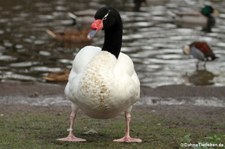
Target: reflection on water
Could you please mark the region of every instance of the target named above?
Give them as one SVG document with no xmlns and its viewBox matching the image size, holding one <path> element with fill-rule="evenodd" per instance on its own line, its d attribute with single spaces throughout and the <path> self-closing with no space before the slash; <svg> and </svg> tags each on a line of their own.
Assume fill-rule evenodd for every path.
<svg viewBox="0 0 225 149">
<path fill-rule="evenodd" d="M 216 77 L 212 72 L 208 71 L 205 69 L 203 70 L 197 70 L 193 72 L 190 74 L 188 74 L 184 75 L 184 77 L 187 81 L 188 83 L 199 86 L 204 85 L 212 85 L 214 84 L 213 80 L 214 82 L 214 77 Z"/>
<path fill-rule="evenodd" d="M 76 53 L 79 49 L 80 45 L 76 43 L 64 43 L 55 41 L 46 33 L 46 29 L 61 30 L 66 29 L 68 20 L 67 13 L 71 11 L 75 13 L 82 10 L 96 10 L 100 7 L 106 4 L 117 8 L 121 13 L 124 24 L 124 29 L 123 46 L 122 51 L 130 55 L 134 61 L 136 69 L 143 86 L 149 86 L 153 87 L 162 85 L 173 84 L 187 84 L 184 74 L 190 74 L 187 76 L 189 83 L 196 85 L 225 85 L 225 49 L 225 20 L 225 9 L 224 11 L 225 1 L 214 3 L 215 8 L 219 9 L 220 14 L 218 18 L 216 27 L 212 29 L 212 33 L 202 33 L 200 27 L 192 28 L 177 28 L 169 15 L 169 11 L 172 11 L 178 8 L 186 9 L 190 7 L 196 10 L 203 6 L 202 2 L 198 1 L 162 0 L 162 3 L 153 4 L 158 0 L 145 0 L 148 2 L 142 5 L 139 12 L 134 12 L 134 5 L 131 0 L 116 1 L 102 0 L 80 0 L 76 1 L 70 0 L 51 0 L 47 2 L 36 0 L 33 1 L 21 0 L 16 1 L 8 1 L 0 2 L 0 8 L 1 12 L 0 17 L 0 80 L 7 80 L 38 81 L 43 81 L 43 76 L 50 72 L 59 72 L 71 67 L 71 63 Z M 214 50 L 219 59 L 211 63 L 207 63 L 207 68 L 208 72 L 193 72 L 195 69 L 195 60 L 186 57 L 182 55 L 181 47 L 195 40 L 200 40 L 207 41 Z M 101 46 L 103 41 L 100 33 L 98 37 L 93 41 L 93 45 Z M 198 81 L 202 82 L 202 80 L 209 80 L 201 84 Z"/>
</svg>

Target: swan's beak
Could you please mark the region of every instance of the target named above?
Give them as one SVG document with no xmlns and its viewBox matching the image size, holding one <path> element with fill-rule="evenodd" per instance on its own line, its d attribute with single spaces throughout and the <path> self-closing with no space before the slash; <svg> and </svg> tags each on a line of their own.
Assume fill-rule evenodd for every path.
<svg viewBox="0 0 225 149">
<path fill-rule="evenodd" d="M 87 38 L 89 39 L 93 39 L 97 32 L 97 30 L 92 30 L 88 33 Z"/>
<path fill-rule="evenodd" d="M 91 25 L 91 31 L 88 33 L 87 38 L 90 39 L 94 38 L 94 37 L 99 30 L 102 30 L 103 26 L 103 20 L 99 19 L 95 20 Z"/>
</svg>

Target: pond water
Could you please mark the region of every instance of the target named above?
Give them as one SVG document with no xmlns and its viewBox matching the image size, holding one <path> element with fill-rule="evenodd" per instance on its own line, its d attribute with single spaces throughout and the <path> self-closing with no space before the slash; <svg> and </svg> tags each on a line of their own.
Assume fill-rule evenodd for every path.
<svg viewBox="0 0 225 149">
<path fill-rule="evenodd" d="M 207 85 L 221 86 L 225 84 L 225 20 L 225 1 L 218 1 L 214 2 L 198 0 L 147 0 L 147 4 L 143 4 L 138 12 L 133 10 L 134 6 L 131 0 L 117 0 L 113 1 L 105 0 L 51 0 L 47 1 L 35 0 L 21 0 L 13 1 L 0 1 L 0 77 L 1 81 L 13 80 L 24 81 L 36 81 L 40 82 L 44 81 L 43 77 L 48 73 L 62 71 L 66 68 L 71 68 L 71 64 L 73 59 L 80 47 L 86 44 L 66 43 L 55 41 L 46 33 L 46 29 L 52 29 L 56 30 L 68 28 L 68 19 L 67 12 L 74 12 L 75 14 L 79 11 L 88 10 L 96 10 L 102 6 L 106 5 L 110 5 L 116 8 L 120 11 L 124 24 L 123 46 L 122 51 L 128 54 L 133 59 L 137 73 L 141 81 L 142 86 L 154 87 L 172 84 Z M 171 11 L 182 9 L 193 9 L 198 10 L 205 3 L 212 3 L 215 8 L 219 10 L 219 15 L 216 19 L 217 23 L 210 33 L 202 33 L 200 27 L 192 28 L 178 28 L 174 23 L 171 16 L 169 15 Z M 185 45 L 197 40 L 207 41 L 211 46 L 215 53 L 220 58 L 215 61 L 207 63 L 207 69 L 197 71 L 195 67 L 196 60 L 183 55 L 181 48 Z M 93 45 L 101 46 L 103 41 L 102 35 L 101 34 L 93 41 Z"/>
</svg>

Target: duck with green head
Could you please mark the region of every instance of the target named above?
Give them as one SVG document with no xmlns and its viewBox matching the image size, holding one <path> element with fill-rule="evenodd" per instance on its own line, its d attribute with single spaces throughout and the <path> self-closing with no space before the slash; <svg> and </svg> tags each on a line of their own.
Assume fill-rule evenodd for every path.
<svg viewBox="0 0 225 149">
<path fill-rule="evenodd" d="M 182 27 L 193 27 L 200 26 L 202 27 L 202 31 L 207 32 L 211 32 L 212 27 L 215 26 L 216 21 L 215 20 L 214 16 L 217 16 L 218 12 L 211 6 L 209 5 L 205 5 L 201 10 L 200 12 L 193 11 L 189 12 L 180 12 L 175 14 L 175 20 L 174 20 L 177 26 Z"/>
</svg>

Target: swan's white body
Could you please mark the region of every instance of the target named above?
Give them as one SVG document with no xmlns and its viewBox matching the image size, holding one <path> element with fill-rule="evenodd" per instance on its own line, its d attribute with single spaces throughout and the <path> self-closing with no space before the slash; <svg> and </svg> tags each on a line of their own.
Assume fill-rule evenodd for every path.
<svg viewBox="0 0 225 149">
<path fill-rule="evenodd" d="M 140 95 L 140 83 L 134 68 L 132 60 L 124 53 L 120 52 L 118 59 L 113 55 L 106 51 L 101 51 L 101 48 L 92 46 L 86 46 L 80 50 L 74 59 L 72 69 L 70 73 L 68 82 L 65 89 L 65 93 L 68 98 L 72 101 L 74 105 L 81 109 L 84 113 L 91 117 L 96 118 L 103 118 L 101 119 L 111 118 L 116 116 L 122 112 L 126 111 L 130 111 L 133 104 L 139 99 Z"/>
<path fill-rule="evenodd" d="M 60 141 L 71 141 L 76 142 L 87 141 L 84 139 L 76 137 L 73 133 L 73 127 L 78 110 L 80 109 L 90 117 L 102 119 L 112 118 L 124 111 L 126 124 L 125 134 L 122 138 L 112 140 L 115 142 L 142 142 L 142 140 L 138 138 L 134 138 L 130 137 L 130 126 L 132 105 L 140 98 L 140 83 L 134 68 L 132 60 L 125 54 L 121 52 L 122 38 L 123 29 L 121 17 L 118 11 L 111 7 L 101 7 L 96 13 L 94 17 L 95 19 L 91 26 L 91 30 L 87 37 L 91 40 L 97 32 L 104 29 L 105 33 L 105 37 L 103 47 L 104 50 L 98 47 L 90 46 L 85 47 L 80 50 L 74 59 L 72 69 L 70 73 L 68 82 L 65 89 L 65 93 L 68 99 L 72 101 L 72 111 L 70 115 L 70 123 L 69 134 L 67 137 L 57 139 Z"/>
</svg>

